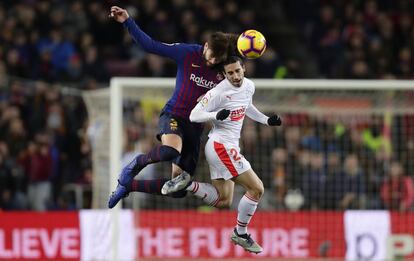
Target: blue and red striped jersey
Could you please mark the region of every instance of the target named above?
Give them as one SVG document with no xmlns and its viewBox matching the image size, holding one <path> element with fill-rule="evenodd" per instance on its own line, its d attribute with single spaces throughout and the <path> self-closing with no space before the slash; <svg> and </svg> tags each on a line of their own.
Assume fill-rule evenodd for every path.
<svg viewBox="0 0 414 261">
<path fill-rule="evenodd" d="M 197 103 L 197 99 L 219 83 L 223 79 L 221 74 L 215 70 L 207 66 L 203 57 L 203 49 L 202 45 L 179 43 L 168 44 L 160 42 L 154 40 L 139 28 L 132 18 L 128 18 L 124 23 L 124 25 L 136 43 L 139 43 L 143 49 L 147 52 L 170 58 L 176 62 L 177 66 L 177 70 L 175 88 L 172 96 L 165 105 L 164 110 L 177 117 L 188 119 L 190 113 Z"/>
</svg>

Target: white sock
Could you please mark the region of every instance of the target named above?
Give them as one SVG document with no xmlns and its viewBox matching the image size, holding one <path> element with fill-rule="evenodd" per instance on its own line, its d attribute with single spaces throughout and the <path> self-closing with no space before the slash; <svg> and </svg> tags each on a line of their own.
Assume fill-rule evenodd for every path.
<svg viewBox="0 0 414 261">
<path fill-rule="evenodd" d="M 192 182 L 186 189 L 186 190 L 191 192 L 192 193 L 197 197 L 201 199 L 206 203 L 211 206 L 215 206 L 219 201 L 219 194 L 216 188 L 212 185 L 208 183 L 204 183 L 193 181 Z"/>
<path fill-rule="evenodd" d="M 236 227 L 238 235 L 247 234 L 247 227 L 251 219 L 254 214 L 258 204 L 258 200 L 254 199 L 250 195 L 246 193 L 241 199 L 238 206 L 237 226 Z"/>
</svg>

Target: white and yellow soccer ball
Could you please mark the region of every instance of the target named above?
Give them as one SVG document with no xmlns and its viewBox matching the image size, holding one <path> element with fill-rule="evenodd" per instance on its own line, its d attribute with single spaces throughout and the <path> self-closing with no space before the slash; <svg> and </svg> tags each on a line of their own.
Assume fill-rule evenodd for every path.
<svg viewBox="0 0 414 261">
<path fill-rule="evenodd" d="M 256 30 L 246 30 L 238 37 L 237 44 L 237 48 L 240 54 L 244 57 L 248 59 L 255 59 L 260 57 L 264 52 L 266 48 L 266 40 L 262 33 Z"/>
</svg>

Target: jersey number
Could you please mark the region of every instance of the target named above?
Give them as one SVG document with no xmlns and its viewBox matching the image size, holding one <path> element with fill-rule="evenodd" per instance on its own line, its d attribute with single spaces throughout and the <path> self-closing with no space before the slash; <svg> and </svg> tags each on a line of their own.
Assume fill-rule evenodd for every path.
<svg viewBox="0 0 414 261">
<path fill-rule="evenodd" d="M 232 148 L 231 150 L 230 148 L 230 153 L 234 160 L 235 161 L 237 161 L 241 159 L 242 158 L 238 155 L 238 151 L 236 149 Z"/>
</svg>

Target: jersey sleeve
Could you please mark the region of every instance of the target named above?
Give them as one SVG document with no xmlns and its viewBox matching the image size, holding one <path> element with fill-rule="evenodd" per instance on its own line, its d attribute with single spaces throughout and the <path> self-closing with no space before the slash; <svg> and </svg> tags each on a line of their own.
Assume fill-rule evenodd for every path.
<svg viewBox="0 0 414 261">
<path fill-rule="evenodd" d="M 267 125 L 267 122 L 269 117 L 267 116 L 261 112 L 256 108 L 251 100 L 249 105 L 246 111 L 246 115 L 251 119 L 257 122 Z M 250 91 L 253 99 L 253 96 L 255 91 L 255 87 L 254 83 L 250 80 L 249 81 Z"/>
<path fill-rule="evenodd" d="M 130 16 L 123 24 L 135 42 L 141 45 L 142 48 L 147 52 L 170 58 L 176 61 L 182 60 L 186 53 L 193 50 L 199 45 L 179 43 L 175 43 L 167 44 L 169 43 L 164 43 L 154 40 L 148 35 L 143 31 L 141 29 Z"/>
<path fill-rule="evenodd" d="M 265 115 L 256 108 L 253 104 L 254 103 L 250 103 L 250 104 L 246 111 L 246 115 L 253 120 L 260 123 L 267 125 L 267 122 L 269 117 Z"/>
<path fill-rule="evenodd" d="M 204 96 L 193 109 L 190 114 L 190 121 L 195 122 L 203 122 L 211 120 L 215 120 L 221 100 L 221 98 L 218 92 L 214 89 L 209 91 L 208 91 Z"/>
</svg>

